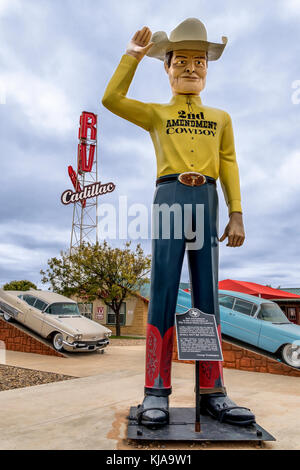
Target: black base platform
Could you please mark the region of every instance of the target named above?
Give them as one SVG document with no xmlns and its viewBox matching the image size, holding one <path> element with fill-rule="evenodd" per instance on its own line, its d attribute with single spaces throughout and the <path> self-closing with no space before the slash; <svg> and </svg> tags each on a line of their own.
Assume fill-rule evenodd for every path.
<svg viewBox="0 0 300 470">
<path fill-rule="evenodd" d="M 136 413 L 137 407 L 131 407 L 128 419 L 128 426 L 127 439 L 147 440 L 184 441 L 276 441 L 274 437 L 257 424 L 253 424 L 246 426 L 231 425 L 226 423 L 221 423 L 208 416 L 201 416 L 201 432 L 195 432 L 195 408 L 170 408 L 170 424 L 152 429 L 138 424 L 136 418 Z"/>
</svg>

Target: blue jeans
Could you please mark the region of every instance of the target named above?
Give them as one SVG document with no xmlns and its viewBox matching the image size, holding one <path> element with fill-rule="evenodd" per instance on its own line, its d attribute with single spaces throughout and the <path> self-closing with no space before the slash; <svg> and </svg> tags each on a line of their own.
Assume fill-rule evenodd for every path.
<svg viewBox="0 0 300 470">
<path fill-rule="evenodd" d="M 177 217 L 171 210 L 170 215 L 170 237 L 164 238 L 162 216 L 157 218 L 158 224 L 154 224 L 154 230 L 157 229 L 156 238 L 152 238 L 152 256 L 150 298 L 147 329 L 146 352 L 145 393 L 162 396 L 171 394 L 171 369 L 173 345 L 175 313 L 180 279 L 185 250 L 187 250 L 192 300 L 192 306 L 204 312 L 215 315 L 219 333 L 221 339 L 218 293 L 218 197 L 216 185 L 207 183 L 201 186 L 187 186 L 175 180 L 159 183 L 154 196 L 154 205 L 166 204 L 170 207 L 175 203 L 182 217 Z M 198 361 L 200 372 L 200 393 L 224 392 L 222 362 L 216 361 Z M 188 240 L 190 233 L 185 232 L 184 216 L 193 223 L 190 229 L 197 232 L 193 241 Z M 200 245 L 204 235 L 203 246 Z M 200 204 L 202 209 L 198 211 Z"/>
</svg>

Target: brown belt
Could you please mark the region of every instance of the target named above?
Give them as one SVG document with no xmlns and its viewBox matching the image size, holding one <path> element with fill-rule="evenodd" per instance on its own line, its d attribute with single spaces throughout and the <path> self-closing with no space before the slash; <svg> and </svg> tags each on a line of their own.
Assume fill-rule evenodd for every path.
<svg viewBox="0 0 300 470">
<path fill-rule="evenodd" d="M 207 183 L 216 185 L 216 180 L 213 178 L 202 174 L 197 172 L 186 172 L 179 174 L 167 175 L 159 177 L 156 181 L 156 186 L 161 183 L 165 182 L 178 180 L 179 181 L 183 184 L 189 186 L 200 186 Z"/>
</svg>

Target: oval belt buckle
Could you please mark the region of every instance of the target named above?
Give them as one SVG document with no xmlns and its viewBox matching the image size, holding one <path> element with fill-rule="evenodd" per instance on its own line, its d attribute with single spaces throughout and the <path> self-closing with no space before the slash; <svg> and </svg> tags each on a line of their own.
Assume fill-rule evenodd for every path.
<svg viewBox="0 0 300 470">
<path fill-rule="evenodd" d="M 203 174 L 196 172 L 183 172 L 185 173 L 181 173 L 178 177 L 178 180 L 183 184 L 189 186 L 200 186 L 206 183 L 207 182 L 206 178 Z"/>
</svg>

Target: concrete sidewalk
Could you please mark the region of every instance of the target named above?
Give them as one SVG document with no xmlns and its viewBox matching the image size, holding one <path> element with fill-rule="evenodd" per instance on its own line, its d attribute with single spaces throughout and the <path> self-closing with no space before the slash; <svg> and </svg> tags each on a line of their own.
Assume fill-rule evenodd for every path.
<svg viewBox="0 0 300 470">
<path fill-rule="evenodd" d="M 77 376 L 82 378 L 62 382 L 0 392 L 0 449 L 120 449 L 135 450 L 139 444 L 129 446 L 125 438 L 128 413 L 130 406 L 139 404 L 143 396 L 144 378 L 144 346 L 110 346 L 104 354 L 82 355 L 66 359 L 62 358 L 39 356 L 23 353 L 7 353 L 7 364 L 43 370 Z M 300 449 L 300 431 L 299 427 L 300 409 L 300 378 L 224 369 L 226 387 L 231 398 L 241 405 L 251 408 L 255 413 L 259 424 L 276 437 L 277 441 L 264 444 L 264 449 Z M 190 407 L 194 405 L 194 366 L 189 364 L 173 363 L 173 391 L 170 402 L 171 406 Z M 205 445 L 195 444 L 192 450 L 228 449 L 256 449 L 255 443 L 213 443 Z M 190 445 L 184 442 L 175 444 L 162 443 L 166 449 L 182 449 L 191 450 Z M 154 444 L 152 449 L 157 449 L 159 444 Z"/>
<path fill-rule="evenodd" d="M 108 374 L 110 375 L 112 370 L 114 371 L 120 369 L 120 357 L 122 362 L 122 369 L 135 371 L 139 368 L 141 357 L 129 353 L 137 350 L 137 346 L 117 346 L 109 345 L 101 355 L 99 352 L 83 353 L 76 353 L 70 354 L 67 358 L 27 353 L 12 351 L 6 351 L 6 364 L 12 366 L 57 373 L 77 377 L 86 377 L 99 374 L 103 375 Z M 139 346 L 142 352 L 145 346 Z"/>
</svg>

